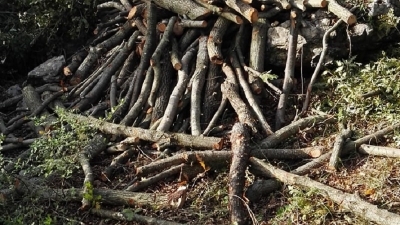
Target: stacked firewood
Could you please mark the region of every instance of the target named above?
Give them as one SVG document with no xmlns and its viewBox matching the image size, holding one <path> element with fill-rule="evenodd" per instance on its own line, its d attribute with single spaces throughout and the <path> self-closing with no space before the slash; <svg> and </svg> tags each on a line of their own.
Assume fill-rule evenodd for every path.
<svg viewBox="0 0 400 225">
<path fill-rule="evenodd" d="M 323 148 L 319 146 L 301 149 L 273 149 L 286 139 L 302 129 L 324 123 L 337 122 L 331 115 L 310 116 L 289 124 L 286 109 L 286 101 L 293 85 L 299 28 L 302 24 L 302 12 L 315 8 L 326 8 L 338 18 L 337 24 L 344 22 L 350 25 L 356 24 L 356 16 L 335 1 L 315 0 L 302 1 L 296 0 L 181 0 L 177 1 L 167 0 L 137 1 L 122 0 L 104 3 L 98 6 L 100 22 L 95 31 L 95 38 L 88 47 L 76 53 L 69 64 L 63 68 L 62 88 L 46 85 L 35 89 L 29 85 L 24 88 L 23 94 L 1 104 L 0 108 L 5 108 L 23 99 L 30 103 L 31 116 L 46 114 L 49 122 L 56 119 L 44 110 L 51 102 L 53 107 L 65 108 L 66 103 L 53 100 L 66 93 L 68 107 L 78 113 L 63 112 L 63 115 L 76 121 L 91 125 L 103 133 L 128 138 L 114 145 L 115 149 L 138 144 L 138 139 L 156 144 L 152 145 L 160 151 L 175 146 L 201 151 L 185 152 L 135 168 L 136 178 L 122 191 L 95 189 L 94 193 L 101 196 L 104 203 L 122 205 L 149 205 L 159 208 L 178 201 L 176 207 L 183 207 L 187 189 L 183 186 L 171 195 L 134 193 L 166 178 L 184 171 L 190 175 L 187 180 L 210 167 L 225 166 L 231 161 L 229 197 L 232 223 L 246 224 L 249 219 L 245 209 L 244 192 L 244 172 L 249 164 L 255 174 L 293 184 L 317 187 L 329 193 L 336 191 L 299 176 L 320 165 L 330 157 L 330 153 L 323 155 Z M 277 85 L 259 77 L 265 70 L 267 29 L 271 26 L 269 19 L 277 16 L 287 17 L 290 21 L 290 36 L 283 84 Z M 108 147 L 109 137 L 98 134 L 78 156 L 85 175 L 85 184 L 83 188 L 70 193 L 66 191 L 41 187 L 41 195 L 56 200 L 62 195 L 71 200 L 82 198 L 82 209 L 89 209 L 92 203 L 83 197 L 94 180 L 90 160 Z M 320 160 L 309 163 L 289 174 L 259 160 L 259 158 L 309 158 L 321 156 Z M 134 154 L 134 149 L 127 148 L 102 173 L 100 181 L 111 181 L 118 166 L 127 162 Z M 334 156 L 346 154 L 371 141 L 376 135 L 354 141 L 346 142 L 349 135 L 338 137 L 338 150 Z M 246 196 L 253 202 L 263 194 L 279 187 L 279 182 L 264 179 L 261 187 L 249 188 Z M 300 116 L 306 115 L 313 82 L 320 69 L 326 53 L 327 36 L 338 26 L 334 25 L 324 36 L 323 53 L 307 91 L 307 97 Z M 276 110 L 269 103 L 261 103 L 260 98 L 268 99 L 270 94 L 279 99 L 274 125 L 269 124 L 274 119 L 265 116 Z M 367 203 L 360 201 L 361 213 L 368 209 L 396 221 L 397 216 L 377 210 Z M 229 124 L 221 123 L 220 118 L 229 104 L 235 113 Z M 339 191 L 334 194 L 334 201 L 351 205 L 345 198 L 351 196 Z M 39 92 L 59 91 L 43 103 L 40 98 Z M 29 189 L 39 189 L 36 184 L 25 181 L 26 186 L 17 188 L 23 194 Z M 25 121 L 9 127 L 1 126 L 3 134 L 9 134 Z M 93 209 L 93 213 L 114 218 L 109 212 Z M 228 140 L 225 130 L 229 130 L 235 121 L 239 122 L 232 129 Z M 383 135 L 393 131 L 393 126 L 378 135 Z M 12 171 L 15 167 L 10 163 L 4 170 Z M 250 137 L 255 137 L 256 144 L 249 144 Z M 232 147 L 232 151 L 215 151 Z M 106 120 L 99 120 L 92 117 L 102 117 Z M 41 134 L 40 127 L 35 133 Z M 370 221 L 378 221 L 371 216 Z M 87 117 L 79 114 L 92 115 Z M 246 33 L 251 28 L 251 34 Z"/>
</svg>

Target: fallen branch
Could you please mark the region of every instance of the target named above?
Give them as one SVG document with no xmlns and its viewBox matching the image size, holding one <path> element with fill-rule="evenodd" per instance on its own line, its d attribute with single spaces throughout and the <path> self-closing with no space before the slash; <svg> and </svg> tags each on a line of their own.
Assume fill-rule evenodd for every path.
<svg viewBox="0 0 400 225">
<path fill-rule="evenodd" d="M 247 224 L 249 219 L 245 209 L 244 200 L 245 172 L 247 167 L 249 156 L 249 151 L 248 144 L 250 137 L 249 131 L 249 127 L 240 123 L 236 123 L 233 127 L 231 136 L 232 150 L 233 155 L 229 175 L 229 194 L 230 216 L 230 220 L 231 224 L 239 224 L 237 225 Z"/>
<path fill-rule="evenodd" d="M 134 210 L 129 209 L 125 209 L 121 212 L 116 212 L 104 209 L 98 209 L 94 208 L 90 210 L 90 213 L 105 218 L 120 221 L 122 221 L 137 222 L 141 224 L 162 225 L 179 225 L 182 223 L 177 223 L 164 220 L 150 217 L 137 214 L 132 211 Z"/>
<path fill-rule="evenodd" d="M 331 187 L 325 185 L 306 177 L 301 176 L 290 173 L 277 168 L 256 158 L 250 157 L 251 167 L 257 167 L 257 170 L 263 172 L 264 176 L 268 177 L 272 177 L 277 179 L 282 182 L 292 185 L 296 185 L 307 188 L 312 189 L 317 189 L 321 194 L 330 199 L 344 208 L 351 211 L 357 215 L 362 217 L 372 222 L 383 225 L 388 225 L 397 224 L 400 219 L 400 215 L 395 214 L 383 209 L 378 209 L 376 205 L 373 205 L 361 199 L 358 195 L 354 194 L 349 194 Z"/>
<path fill-rule="evenodd" d="M 222 149 L 222 138 L 207 137 L 193 136 L 185 134 L 179 133 L 169 133 L 158 131 L 132 127 L 128 127 L 107 122 L 96 119 L 91 117 L 87 117 L 80 115 L 67 112 L 63 112 L 64 115 L 73 121 L 88 124 L 104 133 L 117 135 L 121 135 L 129 137 L 136 137 L 146 141 L 150 141 L 155 142 L 159 145 L 170 146 L 175 145 L 189 147 L 193 148 L 208 149 Z"/>
<path fill-rule="evenodd" d="M 317 77 L 319 74 L 325 60 L 328 50 L 328 37 L 329 39 L 331 33 L 344 21 L 340 19 L 335 23 L 336 24 L 326 31 L 323 37 L 323 48 L 317 65 L 313 73 L 309 84 L 308 84 L 305 101 L 304 101 L 303 105 L 302 110 L 299 114 L 299 116 L 304 115 L 308 109 L 312 89 Z"/>
<path fill-rule="evenodd" d="M 83 171 L 85 175 L 83 186 L 83 196 L 91 195 L 93 185 L 94 177 L 92 169 L 90 165 L 90 161 L 99 154 L 106 149 L 108 141 L 104 135 L 96 134 L 83 149 L 79 154 L 78 159 L 82 167 Z M 92 199 L 85 197 L 82 200 L 82 204 L 81 209 L 86 210 L 91 207 Z"/>
<path fill-rule="evenodd" d="M 390 157 L 399 158 L 400 156 L 400 149 L 396 148 L 379 146 L 370 145 L 366 144 L 362 144 L 359 148 L 358 151 L 359 153 L 377 156 Z"/>
<path fill-rule="evenodd" d="M 349 129 L 343 129 L 340 134 L 337 135 L 335 141 L 333 149 L 330 160 L 328 164 L 328 169 L 335 170 L 337 169 L 339 158 L 344 145 L 346 143 L 347 139 L 351 137 L 352 133 L 353 132 Z"/>
<path fill-rule="evenodd" d="M 333 117 L 329 115 L 317 115 L 315 116 L 311 116 L 294 122 L 278 130 L 273 134 L 269 136 L 263 140 L 258 144 L 260 148 L 272 148 L 286 139 L 292 135 L 298 132 L 298 131 L 307 127 L 310 127 L 322 122 L 327 123 L 332 123 L 336 121 L 337 120 Z"/>
<path fill-rule="evenodd" d="M 286 66 L 285 69 L 285 75 L 282 93 L 280 96 L 278 105 L 276 113 L 276 122 L 275 129 L 280 129 L 286 121 L 285 115 L 286 111 L 288 95 L 290 94 L 293 84 L 294 75 L 294 71 L 296 60 L 297 48 L 298 32 L 300 24 L 301 13 L 297 9 L 292 9 L 290 14 L 291 20 L 290 32 Z"/>
</svg>

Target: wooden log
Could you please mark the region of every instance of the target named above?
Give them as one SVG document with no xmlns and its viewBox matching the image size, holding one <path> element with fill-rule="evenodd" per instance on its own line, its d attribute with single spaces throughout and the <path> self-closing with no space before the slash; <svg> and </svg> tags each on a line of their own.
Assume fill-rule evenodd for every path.
<svg viewBox="0 0 400 225">
<path fill-rule="evenodd" d="M 179 4 L 176 4 L 176 2 L 168 0 L 154 0 L 154 3 L 162 7 L 163 8 L 168 9 L 180 15 L 185 15 L 194 20 L 198 19 L 202 19 L 206 17 L 211 14 L 210 10 L 201 6 L 190 0 L 183 0 L 179 1 Z"/>
<path fill-rule="evenodd" d="M 225 4 L 234 10 L 239 13 L 245 18 L 252 23 L 256 22 L 258 19 L 258 11 L 254 8 L 247 4 L 241 1 L 235 0 L 225 0 Z"/>
<path fill-rule="evenodd" d="M 143 140 L 149 141 L 156 142 L 161 145 L 162 144 L 171 146 L 172 145 L 184 146 L 188 147 L 204 149 L 222 149 L 222 139 L 213 137 L 205 137 L 193 136 L 185 134 L 173 133 L 169 133 L 139 128 L 129 127 L 119 125 L 95 119 L 96 118 L 82 116 L 77 114 L 73 114 L 68 112 L 61 112 L 72 120 L 78 122 L 89 124 L 95 128 L 105 133 L 118 135 L 122 135 L 128 137 L 137 137 Z"/>
<path fill-rule="evenodd" d="M 240 65 L 235 52 L 232 52 L 231 57 L 232 66 L 233 66 L 236 72 L 237 78 L 238 76 L 239 83 L 245 95 L 247 101 L 252 110 L 255 114 L 258 120 L 258 121 L 266 135 L 270 135 L 274 133 L 273 132 L 264 115 L 259 105 L 256 101 L 252 92 L 250 86 L 246 80 L 241 65 Z"/>
<path fill-rule="evenodd" d="M 222 17 L 219 17 L 215 23 L 214 26 L 210 32 L 207 44 L 208 54 L 211 62 L 215 64 L 222 64 L 223 62 L 223 56 L 221 50 L 221 45 L 223 37 L 230 23 L 230 21 Z"/>
<path fill-rule="evenodd" d="M 262 140 L 258 145 L 262 148 L 272 148 L 286 139 L 300 130 L 314 125 L 322 122 L 327 123 L 332 123 L 337 121 L 334 117 L 327 115 L 317 115 L 301 119 L 286 126 L 278 130 L 273 134 Z M 345 147 L 346 149 L 347 145 L 347 143 Z"/>
<path fill-rule="evenodd" d="M 179 55 L 179 46 L 177 41 L 175 37 L 172 37 L 171 42 L 171 48 L 170 55 L 171 61 L 173 68 L 177 71 L 181 69 L 182 68 L 182 64 Z"/>
<path fill-rule="evenodd" d="M 202 130 L 200 124 L 201 106 L 202 92 L 205 81 L 205 77 L 208 69 L 209 64 L 209 60 L 207 48 L 207 42 L 208 36 L 201 36 L 199 39 L 199 49 L 197 55 L 195 70 L 192 78 L 193 80 L 192 88 L 191 93 L 190 115 L 191 135 L 200 135 Z"/>
<path fill-rule="evenodd" d="M 193 20 L 181 19 L 178 23 L 179 26 L 184 27 L 199 28 L 203 28 L 207 27 L 207 21 L 203 20 Z"/>
<path fill-rule="evenodd" d="M 101 203 L 106 204 L 120 206 L 140 206 L 138 207 L 148 206 L 154 208 L 170 208 L 168 201 L 168 194 L 162 193 L 146 193 L 123 191 L 118 190 L 102 189 L 93 188 L 93 196 L 101 196 Z M 66 189 L 60 189 L 52 188 L 45 186 L 40 186 L 33 183 L 27 180 L 19 178 L 15 183 L 15 187 L 19 193 L 24 195 L 31 194 L 39 199 L 49 201 L 74 202 L 79 202 L 84 196 L 83 189 L 76 188 Z"/>
<path fill-rule="evenodd" d="M 118 221 L 136 222 L 139 224 L 144 224 L 165 225 L 182 225 L 184 224 L 169 221 L 151 217 L 147 216 L 140 215 L 136 213 L 129 209 L 125 209 L 120 212 L 115 212 L 110 210 L 93 208 L 90 211 L 90 213 L 100 217 Z"/>
<path fill-rule="evenodd" d="M 164 62 L 162 65 L 161 73 L 160 77 L 155 77 L 153 83 L 157 82 L 157 78 L 159 81 L 158 90 L 154 88 L 158 85 L 152 85 L 152 89 L 148 101 L 148 106 L 152 107 L 151 118 L 150 126 L 160 119 L 161 119 L 164 114 L 168 104 L 169 97 L 172 91 L 173 87 L 173 78 L 176 73 L 172 67 L 172 65 L 167 61 L 170 61 L 170 55 L 168 52 L 164 52 L 163 57 L 162 56 Z"/>
<path fill-rule="evenodd" d="M 114 8 L 119 10 L 120 11 L 124 11 L 126 10 L 124 6 L 120 3 L 115 2 L 111 1 L 107 1 L 109 2 L 100 3 L 102 4 L 97 5 L 97 8 L 98 10 L 106 8 Z"/>
<path fill-rule="evenodd" d="M 335 170 L 337 169 L 340 155 L 343 147 L 346 142 L 347 139 L 351 137 L 352 133 L 353 132 L 349 129 L 343 129 L 340 134 L 337 135 L 335 141 L 330 160 L 328 164 L 328 169 Z"/>
<path fill-rule="evenodd" d="M 357 21 L 356 16 L 353 14 L 347 9 L 337 3 L 337 1 L 333 0 L 329 0 L 328 9 L 328 11 L 332 12 L 334 14 L 344 21 L 346 23 L 349 25 L 352 25 L 356 23 Z"/>
<path fill-rule="evenodd" d="M 229 177 L 229 194 L 230 216 L 230 220 L 231 224 L 235 224 L 242 225 L 247 224 L 249 217 L 245 206 L 244 197 L 245 176 L 245 172 L 247 167 L 249 156 L 249 142 L 248 144 L 250 138 L 249 129 L 245 124 L 237 123 L 233 126 L 230 140 L 232 144 L 232 152 L 233 154 L 230 168 Z"/>
<path fill-rule="evenodd" d="M 90 161 L 99 154 L 106 149 L 108 140 L 105 136 L 101 134 L 96 134 L 83 149 L 79 154 L 78 159 L 82 167 L 85 176 L 83 186 L 83 195 L 91 195 L 93 190 L 92 188 L 93 186 L 94 176 L 93 171 L 90 165 Z M 88 199 L 87 197 L 82 197 L 82 205 L 80 209 L 85 210 L 89 209 L 92 204 L 92 199 Z"/>
<path fill-rule="evenodd" d="M 395 214 L 383 209 L 379 209 L 376 205 L 371 204 L 363 200 L 356 194 L 350 194 L 323 184 L 313 180 L 307 177 L 297 175 L 284 171 L 275 167 L 256 158 L 251 157 L 250 160 L 251 165 L 258 168 L 266 177 L 272 177 L 277 179 L 287 184 L 300 186 L 309 189 L 317 189 L 319 193 L 330 199 L 344 208 L 370 221 L 378 224 L 387 225 L 397 224 L 400 219 L 400 215 Z"/>
<path fill-rule="evenodd" d="M 218 82 L 219 75 L 221 70 L 220 66 L 219 66 L 215 64 L 210 64 L 209 67 L 205 83 L 205 85 L 204 100 L 202 100 L 208 104 L 202 104 L 202 110 L 201 123 L 203 130 L 206 126 L 204 125 L 208 124 L 218 108 L 220 104 L 221 96 L 220 82 Z"/>
<path fill-rule="evenodd" d="M 326 0 L 304 0 L 303 2 L 304 6 L 311 8 L 324 8 L 328 5 L 328 1 Z"/>
<path fill-rule="evenodd" d="M 222 84 L 221 87 L 223 95 L 226 96 L 238 116 L 240 122 L 246 124 L 251 127 L 253 135 L 258 133 L 257 128 L 257 124 L 252 112 L 245 102 L 240 98 L 239 93 L 239 85 L 234 72 L 228 64 L 224 63 L 222 69 L 227 78 L 225 80 Z"/>
<path fill-rule="evenodd" d="M 379 146 L 370 145 L 366 144 L 362 144 L 359 148 L 358 151 L 359 153 L 372 155 L 377 156 L 390 157 L 399 158 L 400 156 L 400 149 L 396 148 Z"/>
<path fill-rule="evenodd" d="M 190 74 L 189 68 L 190 62 L 195 55 L 196 48 L 192 48 L 192 49 L 185 53 L 182 59 L 183 67 L 182 69 L 178 71 L 178 80 L 176 85 L 173 89 L 163 116 L 161 119 L 160 125 L 158 126 L 157 131 L 169 131 L 176 115 L 178 111 L 177 110 L 179 102 L 183 95 L 189 81 L 189 72 Z"/>
<path fill-rule="evenodd" d="M 287 61 L 286 60 L 285 73 L 284 82 L 282 90 L 282 94 L 280 96 L 278 106 L 276 112 L 276 124 L 275 129 L 280 129 L 286 121 L 285 114 L 286 116 L 287 99 L 291 91 L 293 84 L 295 64 L 296 63 L 297 47 L 298 34 L 300 22 L 301 14 L 298 10 L 292 8 L 290 16 L 291 21 L 289 41 Z"/>
<path fill-rule="evenodd" d="M 144 11 L 145 7 L 146 9 L 146 4 L 144 3 L 137 5 L 131 8 L 127 17 L 128 21 L 129 20 L 135 17 L 141 16 Z"/>
<path fill-rule="evenodd" d="M 400 123 L 396 123 L 385 128 L 377 131 L 371 134 L 365 136 L 354 141 L 351 141 L 347 142 L 342 151 L 342 154 L 345 155 L 350 153 L 355 150 L 358 150 L 361 145 L 364 144 L 371 144 L 376 143 L 382 138 L 386 135 L 391 133 L 395 130 L 400 128 Z"/>
</svg>

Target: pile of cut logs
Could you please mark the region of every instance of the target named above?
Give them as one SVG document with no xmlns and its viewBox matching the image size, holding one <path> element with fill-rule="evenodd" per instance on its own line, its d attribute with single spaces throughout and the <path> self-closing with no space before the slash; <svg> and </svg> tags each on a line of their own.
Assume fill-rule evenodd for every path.
<svg viewBox="0 0 400 225">
<path fill-rule="evenodd" d="M 15 188 L 21 193 L 27 193 L 29 189 L 41 190 L 38 197 L 69 201 L 82 200 L 82 209 L 89 209 L 92 202 L 83 197 L 95 180 L 90 160 L 105 150 L 112 151 L 107 144 L 111 139 L 103 134 L 112 134 L 118 137 L 127 137 L 113 146 L 123 152 L 102 172 L 100 180 L 104 182 L 112 181 L 116 169 L 129 160 L 138 149 L 126 147 L 140 144 L 139 140 L 155 143 L 152 147 L 162 150 L 170 150 L 177 146 L 192 150 L 136 167 L 135 179 L 122 191 L 95 189 L 93 194 L 101 195 L 103 204 L 129 205 L 150 205 L 156 208 L 165 207 L 180 199 L 175 207 L 183 207 L 187 189 L 181 186 L 172 195 L 143 193 L 137 192 L 166 178 L 184 172 L 187 182 L 199 173 L 214 167 L 227 166 L 230 160 L 229 195 L 232 224 L 246 224 L 249 219 L 244 200 L 245 171 L 249 164 L 253 173 L 266 177 L 271 177 L 287 183 L 318 188 L 335 201 L 363 216 L 366 210 L 373 216 L 366 218 L 379 223 L 378 214 L 395 224 L 399 221 L 398 216 L 375 207 L 350 195 L 300 176 L 330 158 L 331 152 L 322 156 L 324 148 L 319 146 L 301 149 L 272 149 L 303 128 L 336 122 L 334 117 L 327 115 L 316 115 L 303 118 L 291 123 L 287 116 L 286 101 L 292 89 L 296 62 L 299 52 L 299 27 L 304 26 L 303 13 L 325 7 L 335 18 L 328 22 L 319 63 L 308 87 L 306 100 L 299 116 L 303 117 L 307 114 L 312 85 L 321 69 L 326 52 L 329 35 L 340 23 L 355 24 L 357 19 L 350 11 L 335 1 L 315 0 L 167 0 L 137 1 L 121 0 L 98 4 L 98 14 L 101 19 L 95 31 L 95 38 L 88 47 L 76 53 L 67 66 L 61 58 L 61 67 L 50 63 L 51 68 L 61 68 L 49 78 L 46 72 L 41 81 L 61 81 L 62 87 L 47 84 L 37 88 L 31 87 L 35 83 L 29 81 L 22 94 L 0 104 L 0 110 L 14 105 L 22 99 L 31 111 L 23 116 L 9 121 L 7 128 L 0 122 L 2 133 L 8 135 L 28 120 L 25 116 L 45 115 L 48 124 L 57 119 L 46 108 L 71 108 L 77 113 L 63 112 L 63 115 L 77 122 L 88 124 L 102 132 L 93 138 L 87 147 L 77 154 L 85 175 L 83 188 L 79 190 L 52 189 L 24 180 L 24 184 Z M 267 31 L 273 24 L 269 20 L 277 17 L 289 21 L 289 36 L 283 83 L 279 84 L 260 78 L 265 70 Z M 258 159 L 313 158 L 321 157 L 288 174 Z M 341 150 L 335 156 L 348 153 L 377 137 L 391 132 L 400 124 L 380 132 L 355 141 L 342 143 L 349 135 L 339 138 Z M 248 188 L 246 196 L 252 201 L 279 187 L 279 182 L 272 180 L 261 180 Z M 94 214 L 114 218 L 115 214 L 99 209 L 91 209 Z M 39 137 L 46 128 L 32 124 L 31 126 Z M 10 173 L 15 169 L 15 164 L 11 162 L 3 168 Z M 272 96 L 279 100 L 277 108 L 270 102 L 265 101 Z M 31 153 L 27 150 L 17 158 L 22 159 Z M 227 111 L 231 118 L 221 120 L 222 115 Z M 20 142 L 16 146 L 29 146 L 30 142 Z M 135 215 L 133 220 L 142 221 L 143 216 Z M 66 94 L 66 101 L 55 100 Z M 254 138 L 255 144 L 250 144 L 250 136 Z M 40 94 L 47 97 L 43 103 Z M 13 195 L 3 192 L 4 197 Z M 270 116 L 275 109 L 276 116 Z M 8 151 L 3 145 L 2 152 Z M 15 140 L 8 136 L 7 141 Z"/>
</svg>

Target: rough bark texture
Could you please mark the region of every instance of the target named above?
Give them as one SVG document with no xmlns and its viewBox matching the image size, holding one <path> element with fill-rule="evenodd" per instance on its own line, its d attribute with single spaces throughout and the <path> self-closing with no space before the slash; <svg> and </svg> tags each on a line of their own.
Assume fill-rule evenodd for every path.
<svg viewBox="0 0 400 225">
<path fill-rule="evenodd" d="M 249 219 L 246 210 L 244 197 L 245 171 L 247 167 L 247 161 L 249 157 L 249 148 L 248 144 L 250 137 L 249 128 L 244 125 L 240 123 L 236 123 L 233 127 L 231 136 L 232 150 L 233 155 L 229 175 L 229 190 L 230 212 L 230 220 L 231 224 L 236 224 L 240 225 L 247 224 Z"/>
</svg>

